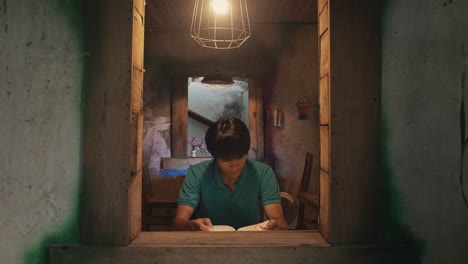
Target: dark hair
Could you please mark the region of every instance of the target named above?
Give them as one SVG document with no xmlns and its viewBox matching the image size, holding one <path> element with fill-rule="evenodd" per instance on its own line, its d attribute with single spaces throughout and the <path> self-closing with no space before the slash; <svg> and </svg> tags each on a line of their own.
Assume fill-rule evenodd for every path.
<svg viewBox="0 0 468 264">
<path fill-rule="evenodd" d="M 249 131 L 245 124 L 240 120 L 236 118 L 232 118 L 228 119 L 221 119 L 208 128 L 205 135 L 205 140 L 207 148 L 214 158 L 219 158 L 223 160 L 227 160 L 238 159 L 247 154 L 250 148 L 250 136 Z"/>
</svg>

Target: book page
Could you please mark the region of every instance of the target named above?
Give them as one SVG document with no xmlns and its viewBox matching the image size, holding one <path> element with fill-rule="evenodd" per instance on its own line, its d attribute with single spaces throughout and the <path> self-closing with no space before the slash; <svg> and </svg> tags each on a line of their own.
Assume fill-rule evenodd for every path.
<svg viewBox="0 0 468 264">
<path fill-rule="evenodd" d="M 237 230 L 238 231 L 266 231 L 266 227 L 269 221 L 269 220 L 253 225 L 242 227 Z"/>
<path fill-rule="evenodd" d="M 213 227 L 213 231 L 217 232 L 218 231 L 236 231 L 233 227 L 226 225 L 214 225 Z"/>
<path fill-rule="evenodd" d="M 241 227 L 242 228 L 237 229 L 237 231 L 265 231 L 266 229 L 266 227 L 269 221 L 268 220 L 254 225 L 253 225 Z M 217 232 L 218 231 L 236 231 L 233 227 L 226 225 L 214 225 L 213 227 L 213 231 Z"/>
</svg>

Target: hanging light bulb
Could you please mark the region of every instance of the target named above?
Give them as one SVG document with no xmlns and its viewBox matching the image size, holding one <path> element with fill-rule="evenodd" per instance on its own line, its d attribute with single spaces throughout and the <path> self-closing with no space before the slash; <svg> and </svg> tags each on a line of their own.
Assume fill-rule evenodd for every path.
<svg viewBox="0 0 468 264">
<path fill-rule="evenodd" d="M 237 48 L 245 42 L 251 35 L 251 31 L 246 0 L 195 0 L 194 8 L 190 32 L 192 38 L 204 47 L 216 49 L 230 49 Z"/>
<path fill-rule="evenodd" d="M 217 15 L 224 15 L 228 11 L 229 7 L 228 1 L 226 0 L 212 0 L 212 8 Z"/>
</svg>

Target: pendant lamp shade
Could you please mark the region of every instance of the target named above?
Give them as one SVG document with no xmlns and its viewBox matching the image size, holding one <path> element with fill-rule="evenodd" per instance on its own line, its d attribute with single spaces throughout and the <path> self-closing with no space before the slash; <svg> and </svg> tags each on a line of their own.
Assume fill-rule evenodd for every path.
<svg viewBox="0 0 468 264">
<path fill-rule="evenodd" d="M 191 37 L 203 47 L 218 49 L 230 49 L 237 48 L 245 42 L 251 35 L 251 31 L 246 0 L 196 0 L 195 2 L 191 26 Z"/>
<path fill-rule="evenodd" d="M 220 68 L 218 65 L 216 68 L 216 73 L 207 75 L 202 79 L 201 83 L 210 88 L 221 89 L 231 86 L 234 84 L 232 77 L 230 77 L 221 73 Z"/>
</svg>

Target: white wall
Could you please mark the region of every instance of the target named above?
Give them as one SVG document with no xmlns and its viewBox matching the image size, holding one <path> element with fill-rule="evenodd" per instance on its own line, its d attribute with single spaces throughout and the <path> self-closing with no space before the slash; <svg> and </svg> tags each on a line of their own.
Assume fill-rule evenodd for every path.
<svg viewBox="0 0 468 264">
<path fill-rule="evenodd" d="M 71 1 L 50 1 L 4 0 L 0 5 L 0 191 L 0 241 L 1 263 L 45 263 L 48 243 L 57 242 L 78 242 L 78 197 L 80 188 L 81 100 L 82 86 L 82 66 L 83 58 L 82 45 L 81 18 L 77 12 L 78 5 Z"/>
<path fill-rule="evenodd" d="M 394 189 L 392 196 L 394 206 L 387 211 L 413 234 L 413 239 L 418 240 L 422 248 L 422 263 L 468 263 L 468 206 L 464 201 L 461 194 L 460 171 L 462 165 L 468 167 L 467 156 L 461 158 L 460 121 L 460 110 L 463 86 L 465 95 L 468 94 L 468 1 L 452 1 L 394 0 L 385 2 L 383 9 L 383 66 L 382 97 L 384 164 L 387 168 L 388 179 Z M 464 192 L 468 194 L 468 168 L 463 174 Z M 468 104 L 465 97 L 465 113 Z M 468 137 L 465 131 L 464 140 Z M 466 115 L 464 122 L 468 124 Z"/>
<path fill-rule="evenodd" d="M 193 111 L 202 115 L 215 122 L 223 115 L 227 107 L 225 106 L 232 104 L 240 105 L 242 109 L 239 117 L 248 126 L 249 121 L 248 110 L 248 80 L 235 79 L 233 85 L 223 88 L 210 88 L 201 83 L 202 78 L 198 78 L 193 81 L 189 81 L 188 88 L 188 108 Z"/>
<path fill-rule="evenodd" d="M 214 122 L 218 121 L 220 117 L 226 114 L 232 114 L 232 111 L 229 111 L 233 105 L 237 106 L 241 116 L 235 116 L 241 119 L 248 127 L 249 123 L 249 115 L 248 102 L 249 98 L 248 85 L 248 81 L 236 79 L 234 85 L 219 89 L 208 87 L 201 83 L 202 78 L 197 78 L 192 81 L 189 77 L 188 92 L 188 109 L 209 119 Z M 188 122 L 188 137 L 196 137 L 204 140 L 205 133 L 208 127 L 189 117 Z M 188 143 L 187 146 L 187 156 L 190 156 L 192 148 Z M 198 156 L 210 156 L 202 153 Z"/>
</svg>

